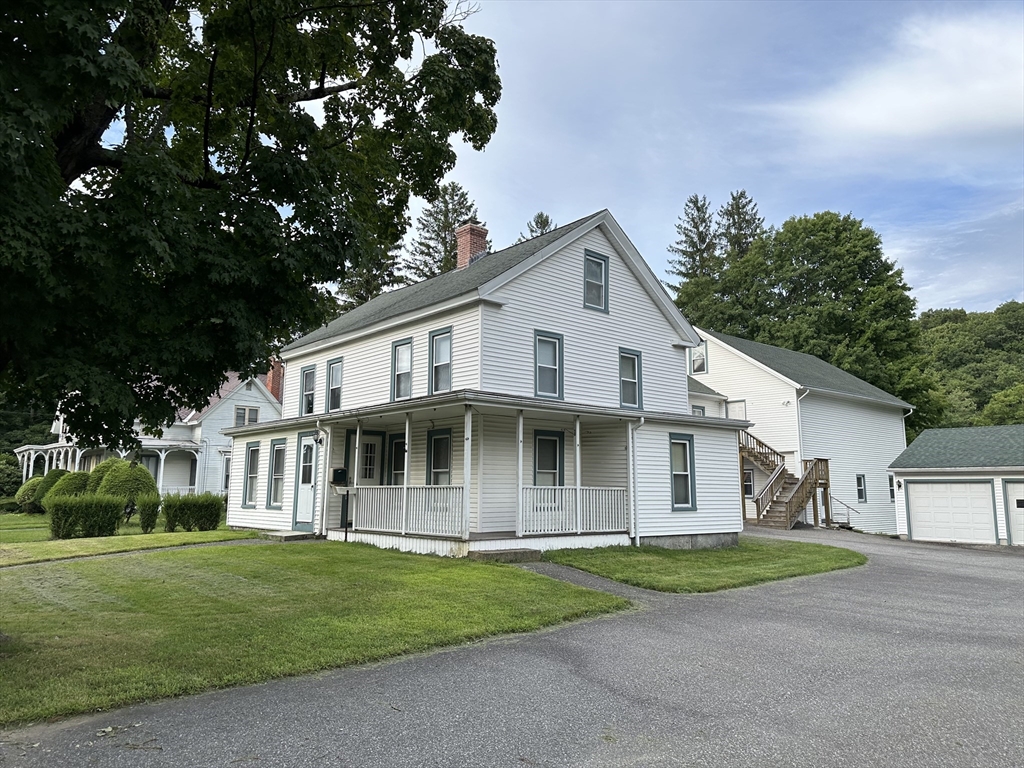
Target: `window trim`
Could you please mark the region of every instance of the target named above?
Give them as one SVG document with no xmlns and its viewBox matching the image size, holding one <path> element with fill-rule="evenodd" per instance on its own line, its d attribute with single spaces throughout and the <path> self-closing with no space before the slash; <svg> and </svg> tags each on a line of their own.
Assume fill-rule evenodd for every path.
<svg viewBox="0 0 1024 768">
<path fill-rule="evenodd" d="M 754 469 L 742 469 L 742 491 L 745 499 L 752 499 L 755 497 Z M 750 485 L 751 493 L 747 495 L 746 490 L 747 480 L 748 474 L 750 478 Z"/>
<path fill-rule="evenodd" d="M 256 509 L 256 496 L 258 485 L 258 480 L 260 441 L 252 441 L 246 443 L 245 450 L 245 454 L 243 482 L 241 508 Z M 252 483 L 253 497 L 251 501 L 249 499 L 249 477 L 254 474 L 256 480 Z M 255 473 L 251 472 L 252 466 L 252 451 L 256 450 Z"/>
<path fill-rule="evenodd" d="M 413 380 L 414 360 L 413 337 L 405 337 L 405 338 L 393 341 L 391 347 L 391 366 L 390 389 L 390 398 L 392 402 L 407 400 L 413 398 Z M 397 348 L 408 343 L 410 361 L 409 366 L 410 388 L 408 397 L 396 397 L 396 374 Z"/>
<path fill-rule="evenodd" d="M 342 410 L 343 404 L 343 388 L 344 376 L 343 357 L 337 357 L 327 361 L 326 366 L 326 374 L 324 407 L 326 413 L 328 413 Z M 341 368 L 341 382 L 338 387 L 339 391 L 339 404 L 337 408 L 331 408 L 331 401 L 330 397 L 331 391 L 331 376 L 332 368 L 336 365 Z"/>
<path fill-rule="evenodd" d="M 890 503 L 895 503 L 896 494 L 895 479 L 894 475 L 888 473 L 888 480 L 890 496 Z"/>
<path fill-rule="evenodd" d="M 452 326 L 450 325 L 445 328 L 438 329 L 430 332 L 428 335 L 428 396 L 441 392 L 450 392 L 454 390 L 453 371 L 453 359 L 454 355 Z M 434 390 L 434 343 L 435 339 L 445 335 L 449 336 L 449 388 L 442 390 Z"/>
<path fill-rule="evenodd" d="M 564 338 L 562 334 L 543 331 L 534 329 L 534 366 L 535 396 L 542 398 L 564 400 Z M 543 392 L 539 391 L 539 362 L 538 347 L 540 339 L 555 341 L 558 346 L 558 353 L 557 394 Z"/>
<path fill-rule="evenodd" d="M 454 477 L 454 444 L 452 438 L 452 428 L 440 428 L 427 431 L 426 462 L 426 485 L 433 486 L 433 469 L 432 465 L 433 453 L 433 442 L 436 437 L 447 437 L 449 441 L 449 483 L 445 487 L 453 485 L 452 481 Z"/>
<path fill-rule="evenodd" d="M 535 429 L 533 440 L 533 486 L 537 488 L 537 460 L 538 456 L 537 443 L 539 438 L 557 439 L 559 465 L 558 470 L 557 487 L 565 487 L 565 460 L 564 439 L 565 435 L 563 430 L 553 430 Z"/>
<path fill-rule="evenodd" d="M 608 256 L 592 251 L 588 249 L 584 249 L 583 288 L 583 305 L 585 309 L 601 312 L 609 314 L 609 264 L 610 260 Z M 603 305 L 599 306 L 587 303 L 587 294 L 586 289 L 588 281 L 586 277 L 586 264 L 588 260 L 593 260 L 602 264 L 603 276 Z"/>
<path fill-rule="evenodd" d="M 706 407 L 701 405 L 695 405 L 691 404 L 691 415 L 695 416 L 706 417 Z"/>
<path fill-rule="evenodd" d="M 702 340 L 696 347 L 691 348 L 689 358 L 690 375 L 702 375 L 708 373 L 709 369 L 708 358 L 708 346 L 706 340 Z M 695 371 L 693 363 L 693 354 L 697 349 L 702 349 L 703 353 L 704 367 L 703 371 Z"/>
<path fill-rule="evenodd" d="M 299 412 L 299 416 L 312 415 L 316 413 L 315 403 L 316 375 L 316 364 L 304 366 L 300 369 L 299 380 L 299 389 L 300 395 Z M 304 410 L 306 392 L 305 385 L 305 376 L 308 371 L 313 371 L 312 385 L 308 392 L 312 397 L 312 401 L 309 412 Z"/>
<path fill-rule="evenodd" d="M 618 371 L 620 395 L 620 407 L 626 409 L 643 410 L 643 373 L 642 352 L 636 350 L 620 347 L 619 350 L 618 367 Z M 623 379 L 621 375 L 621 359 L 625 356 L 635 357 L 636 364 L 637 404 L 626 403 L 623 399 Z"/>
<path fill-rule="evenodd" d="M 855 484 L 857 496 L 857 503 L 867 503 L 868 499 L 867 499 L 866 476 L 865 474 L 857 474 L 855 477 Z"/>
<path fill-rule="evenodd" d="M 283 506 L 284 490 L 284 478 L 286 473 L 287 443 L 287 438 L 278 438 L 270 441 L 266 508 L 271 509 L 281 509 Z M 280 503 L 273 503 L 273 499 L 274 467 L 275 453 L 278 448 L 284 450 L 284 458 L 282 459 L 281 474 L 280 476 L 282 493 Z"/>
<path fill-rule="evenodd" d="M 221 480 L 222 490 L 225 494 L 229 493 L 230 489 L 231 470 L 232 458 L 231 454 L 225 454 L 222 458 L 222 465 Z"/>
<path fill-rule="evenodd" d="M 406 438 L 405 432 L 390 433 L 387 437 L 386 473 L 385 478 L 387 482 L 381 484 L 399 487 L 394 482 L 394 464 L 396 445 L 398 442 L 404 443 Z M 405 453 L 405 461 L 403 474 L 407 475 L 409 468 L 409 455 L 408 446 L 406 446 Z"/>
<path fill-rule="evenodd" d="M 675 511 L 695 511 L 697 507 L 695 473 L 695 463 L 693 447 L 694 439 L 692 434 L 674 433 L 669 433 L 669 478 L 670 482 L 669 486 L 671 509 Z M 672 466 L 671 448 L 673 443 L 687 443 L 690 496 L 689 505 L 675 504 L 674 493 L 674 479 L 676 473 Z"/>
</svg>

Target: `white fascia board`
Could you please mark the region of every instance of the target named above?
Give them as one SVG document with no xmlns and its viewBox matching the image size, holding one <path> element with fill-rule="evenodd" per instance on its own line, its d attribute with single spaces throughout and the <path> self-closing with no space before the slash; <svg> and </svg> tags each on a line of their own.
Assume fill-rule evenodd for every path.
<svg viewBox="0 0 1024 768">
<path fill-rule="evenodd" d="M 892 472 L 894 476 L 909 475 L 940 475 L 947 474 L 970 475 L 997 475 L 1016 476 L 1024 474 L 1024 466 L 1011 467 L 953 467 L 943 468 L 911 467 L 894 468 L 890 465 L 887 469 Z"/>
<path fill-rule="evenodd" d="M 482 301 L 493 304 L 502 305 L 498 300 L 482 298 L 478 290 L 472 290 L 448 300 L 365 327 L 351 333 L 337 336 L 287 352 L 282 352 L 281 359 L 283 363 L 299 361 L 304 357 L 321 352 L 326 349 L 397 328 L 407 324 L 414 323 L 437 314 L 471 305 Z"/>
<path fill-rule="evenodd" d="M 811 393 L 821 394 L 841 399 L 847 399 L 865 402 L 870 402 L 885 407 L 896 409 L 903 411 L 908 409 L 912 412 L 913 406 L 906 404 L 899 404 L 890 402 L 866 395 L 860 395 L 821 388 L 813 387 L 802 387 L 806 390 Z"/>
<path fill-rule="evenodd" d="M 698 328 L 694 329 L 700 334 L 702 339 L 711 341 L 726 348 L 739 357 L 759 369 L 780 380 L 798 390 L 806 390 L 806 388 L 766 365 L 747 355 L 725 342 L 709 334 Z"/>
<path fill-rule="evenodd" d="M 680 312 L 668 296 L 663 286 L 653 273 L 648 265 L 609 211 L 605 209 L 591 217 L 545 248 L 480 287 L 480 296 L 485 297 L 508 283 L 592 230 L 599 227 L 668 321 L 677 331 L 684 347 L 694 347 L 700 342 L 695 330 Z"/>
</svg>

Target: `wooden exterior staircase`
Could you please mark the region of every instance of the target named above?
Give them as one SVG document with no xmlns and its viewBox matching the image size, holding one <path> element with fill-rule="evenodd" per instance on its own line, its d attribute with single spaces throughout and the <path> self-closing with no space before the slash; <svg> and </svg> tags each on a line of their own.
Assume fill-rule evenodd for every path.
<svg viewBox="0 0 1024 768">
<path fill-rule="evenodd" d="M 812 503 L 815 526 L 820 525 L 817 488 L 823 488 L 822 500 L 826 526 L 832 526 L 829 498 L 829 468 L 827 459 L 811 459 L 802 461 L 802 475 L 798 478 L 786 468 L 784 456 L 744 430 L 740 435 L 740 458 L 749 460 L 769 475 L 769 480 L 753 500 L 756 511 L 755 518 L 748 518 L 744 510 L 745 523 L 775 528 L 790 529 L 800 517 L 808 502 Z"/>
</svg>

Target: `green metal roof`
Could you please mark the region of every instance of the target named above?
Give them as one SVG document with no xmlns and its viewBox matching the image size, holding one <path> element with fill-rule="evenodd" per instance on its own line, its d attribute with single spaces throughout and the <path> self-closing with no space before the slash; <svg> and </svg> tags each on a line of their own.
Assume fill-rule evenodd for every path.
<svg viewBox="0 0 1024 768">
<path fill-rule="evenodd" d="M 692 376 L 688 376 L 687 379 L 689 393 L 694 394 L 711 396 L 723 399 L 727 399 L 725 396 L 707 386 Z"/>
<path fill-rule="evenodd" d="M 1024 467 L 1024 424 L 1002 426 L 931 429 L 923 431 L 910 446 L 892 462 L 890 469 L 997 467 Z"/>
<path fill-rule="evenodd" d="M 283 352 L 292 352 L 315 343 L 354 332 L 386 320 L 449 300 L 473 291 L 534 255 L 604 211 L 599 211 L 541 235 L 477 259 L 465 268 L 450 271 L 424 281 L 382 294 L 284 347 Z"/>
<path fill-rule="evenodd" d="M 914 407 L 891 394 L 860 379 L 814 356 L 716 332 L 701 330 L 700 332 L 720 341 L 796 383 L 802 388 L 839 393 L 872 400 L 897 407 L 911 408 Z M 711 359 L 708 366 L 715 364 Z"/>
</svg>

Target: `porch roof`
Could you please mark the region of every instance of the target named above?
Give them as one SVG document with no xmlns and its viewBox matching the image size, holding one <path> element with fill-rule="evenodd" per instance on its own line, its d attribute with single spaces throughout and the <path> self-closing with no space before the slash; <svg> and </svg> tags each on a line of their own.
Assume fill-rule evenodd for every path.
<svg viewBox="0 0 1024 768">
<path fill-rule="evenodd" d="M 452 392 L 325 414 L 314 414 L 222 430 L 224 434 L 233 438 L 273 431 L 330 425 L 375 417 L 397 416 L 424 411 L 437 411 L 470 405 L 483 409 L 514 410 L 536 413 L 588 416 L 597 419 L 611 419 L 637 421 L 642 418 L 648 421 L 734 430 L 747 429 L 752 423 L 744 420 L 696 416 L 686 414 L 603 407 L 570 402 L 515 396 L 471 390 Z"/>
</svg>

